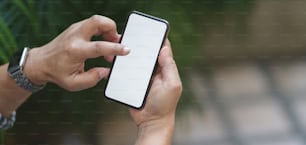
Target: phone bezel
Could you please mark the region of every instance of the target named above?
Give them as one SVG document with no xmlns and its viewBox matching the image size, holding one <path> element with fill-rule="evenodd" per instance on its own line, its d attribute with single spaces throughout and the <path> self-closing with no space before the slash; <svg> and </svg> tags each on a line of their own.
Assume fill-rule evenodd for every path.
<svg viewBox="0 0 306 145">
<path fill-rule="evenodd" d="M 152 84 L 152 78 L 156 70 L 158 63 L 157 64 L 158 59 L 161 49 L 163 46 L 168 35 L 169 31 L 169 25 L 168 21 L 165 20 L 154 16 L 137 11 L 134 10 L 129 13 L 125 23 L 124 25 L 124 29 L 122 31 L 122 35 L 119 41 L 120 44 L 123 37 L 124 37 L 124 33 L 129 19 L 132 14 L 136 14 L 139 15 L 155 20 L 163 23 L 166 24 L 166 31 L 163 37 L 163 41 L 160 46 L 158 54 L 156 58 L 154 68 L 152 72 L 151 73 L 150 80 L 148 84 L 144 98 L 142 103 L 139 107 L 128 104 L 119 100 L 117 100 L 107 96 L 106 93 L 106 89 L 109 83 L 109 78 L 111 77 L 113 69 L 113 67 L 116 61 L 116 57 L 115 55 L 114 60 L 110 68 L 110 73 L 108 78 L 107 79 L 104 91 L 104 95 L 106 98 L 118 103 L 122 104 L 135 109 L 140 109 L 144 107 L 148 94 Z"/>
</svg>

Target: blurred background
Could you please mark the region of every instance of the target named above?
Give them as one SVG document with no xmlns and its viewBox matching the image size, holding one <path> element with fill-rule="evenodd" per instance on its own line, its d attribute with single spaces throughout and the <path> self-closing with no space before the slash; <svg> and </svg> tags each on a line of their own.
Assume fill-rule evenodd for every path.
<svg viewBox="0 0 306 145">
<path fill-rule="evenodd" d="M 114 1 L 108 0 L 0 0 L 0 58 L 1 64 L 7 63 L 13 52 L 26 46 L 37 47 L 46 44 L 54 38 L 73 23 L 89 17 L 94 14 L 104 15 L 113 19 L 117 22 L 119 33 L 123 28 L 128 13 L 132 10 L 137 10 L 166 19 L 170 22 L 171 31 L 169 35 L 184 87 L 183 95 L 179 103 L 173 145 L 306 145 L 306 0 L 186 0 L 182 1 L 172 0 L 118 0 Z M 79 92 L 68 92 L 50 83 L 43 91 L 32 96 L 17 112 L 17 120 L 15 127 L 5 132 L 1 132 L 1 144 L 20 145 L 96 145 L 109 144 L 114 145 L 133 144 L 136 137 L 136 127 L 131 120 L 126 107 L 110 101 L 104 98 L 103 93 L 105 81 L 101 81 L 96 87 Z M 110 65 L 101 58 L 86 61 L 86 67 Z"/>
</svg>

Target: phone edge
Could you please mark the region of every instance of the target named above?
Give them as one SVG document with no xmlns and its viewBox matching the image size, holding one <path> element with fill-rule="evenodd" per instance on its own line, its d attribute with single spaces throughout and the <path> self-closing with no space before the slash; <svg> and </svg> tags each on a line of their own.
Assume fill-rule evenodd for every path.
<svg viewBox="0 0 306 145">
<path fill-rule="evenodd" d="M 116 57 L 118 56 L 115 56 L 112 64 L 111 65 L 109 75 L 106 81 L 105 87 L 104 90 L 104 96 L 108 99 L 110 100 L 124 105 L 138 110 L 144 107 L 148 94 L 152 84 L 152 78 L 155 72 L 158 65 L 158 59 L 162 48 L 165 43 L 166 39 L 168 36 L 170 29 L 169 23 L 167 20 L 160 18 L 134 10 L 130 12 L 129 11 L 128 17 L 127 17 L 124 25 L 124 29 L 122 31 L 121 37 L 119 41 L 120 44 L 124 35 L 125 29 L 126 31 L 126 26 L 128 22 L 129 18 L 132 14 L 136 14 L 144 16 L 161 22 L 165 24 L 166 26 L 166 31 L 163 40 L 159 49 L 158 55 L 155 61 L 155 64 L 153 70 L 151 74 L 150 80 L 143 100 L 141 104 L 141 106 L 134 106 L 120 101 L 109 97 L 106 95 L 106 91 L 109 81 L 109 79 L 111 76 L 113 68 L 114 63 L 115 65 Z"/>
</svg>

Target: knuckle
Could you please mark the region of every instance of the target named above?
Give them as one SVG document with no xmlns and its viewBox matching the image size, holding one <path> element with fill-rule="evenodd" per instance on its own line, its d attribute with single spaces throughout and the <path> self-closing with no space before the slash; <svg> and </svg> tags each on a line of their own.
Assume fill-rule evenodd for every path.
<svg viewBox="0 0 306 145">
<path fill-rule="evenodd" d="M 95 86 L 98 82 L 97 80 L 99 80 L 99 76 L 97 74 L 95 77 L 86 84 L 86 86 L 90 88 L 91 87 Z"/>
<path fill-rule="evenodd" d="M 78 45 L 74 42 L 68 42 L 70 43 L 66 43 L 64 48 L 64 52 L 69 56 L 72 56 L 73 55 L 75 51 L 74 50 L 78 48 Z"/>
<path fill-rule="evenodd" d="M 93 23 L 97 23 L 103 25 L 105 25 L 106 32 L 109 28 L 109 30 L 113 30 L 111 29 L 116 28 L 116 24 L 115 21 L 107 17 L 98 15 L 93 15 L 90 19 Z"/>
<path fill-rule="evenodd" d="M 78 86 L 72 83 L 68 83 L 65 85 L 65 89 L 71 92 L 74 92 L 79 90 Z"/>
<path fill-rule="evenodd" d="M 120 45 L 121 44 L 112 43 L 108 43 L 107 45 L 106 43 L 105 53 L 109 54 L 107 55 L 112 55 L 121 54 L 122 50 L 123 50 Z"/>
<path fill-rule="evenodd" d="M 86 83 L 85 81 L 83 85 L 87 87 L 85 88 L 89 88 L 92 87 L 96 85 L 100 79 L 100 77 L 98 73 L 94 73 L 90 74 L 91 76 L 87 78 L 87 79 Z"/>
<path fill-rule="evenodd" d="M 176 82 L 172 83 L 169 85 L 171 91 L 172 90 L 174 92 L 176 92 L 180 94 L 182 93 L 183 89 L 181 81 Z"/>
<path fill-rule="evenodd" d="M 80 22 L 74 23 L 69 26 L 66 30 L 66 31 L 69 36 L 74 35 L 75 35 L 75 32 L 79 30 L 80 30 L 80 28 L 82 25 L 82 21 Z"/>
<path fill-rule="evenodd" d="M 93 85 L 97 84 L 98 82 L 99 79 L 100 81 L 100 75 L 97 71 L 95 74 L 94 72 L 94 76 L 92 81 L 91 81 Z"/>
<path fill-rule="evenodd" d="M 70 29 L 74 29 L 78 27 L 79 23 L 74 23 L 70 25 L 69 28 Z"/>
<path fill-rule="evenodd" d="M 118 43 L 119 44 L 116 43 L 114 47 L 114 48 L 117 52 L 121 54 L 122 53 L 124 53 L 124 46 Z"/>
<path fill-rule="evenodd" d="M 71 49 L 75 49 L 79 48 L 79 46 L 76 42 L 72 41 L 73 42 L 69 42 L 67 45 L 68 50 Z"/>
<path fill-rule="evenodd" d="M 119 53 L 119 52 L 123 51 L 123 49 L 122 45 L 118 44 L 114 44 L 113 47 L 113 49 L 114 51 Z"/>
<path fill-rule="evenodd" d="M 64 88 L 70 91 L 71 89 L 72 88 L 73 88 L 72 84 L 71 83 L 70 84 L 68 80 L 64 80 L 63 83 Z"/>
<path fill-rule="evenodd" d="M 102 16 L 98 15 L 94 15 L 90 17 L 89 20 L 95 23 L 100 21 L 100 20 Z"/>
<path fill-rule="evenodd" d="M 94 23 L 102 24 L 102 23 L 108 26 L 112 26 L 112 27 L 116 26 L 116 25 L 115 21 L 107 17 L 99 15 L 94 15 L 90 17 L 90 21 L 92 21 Z"/>
<path fill-rule="evenodd" d="M 93 48 L 95 54 L 100 54 L 101 53 L 100 50 L 100 44 L 98 43 L 94 43 Z"/>
<path fill-rule="evenodd" d="M 66 77 L 68 78 L 62 80 L 60 86 L 66 90 L 72 92 L 79 91 L 82 86 L 73 78 L 69 77 Z"/>
<path fill-rule="evenodd" d="M 115 28 L 116 26 L 116 24 L 114 20 L 107 18 L 106 19 L 107 24 L 111 27 L 109 28 Z"/>
</svg>

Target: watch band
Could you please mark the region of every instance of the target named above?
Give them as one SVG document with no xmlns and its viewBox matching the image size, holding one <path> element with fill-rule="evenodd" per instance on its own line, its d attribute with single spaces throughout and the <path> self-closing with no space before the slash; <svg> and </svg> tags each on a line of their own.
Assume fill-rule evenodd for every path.
<svg viewBox="0 0 306 145">
<path fill-rule="evenodd" d="M 6 130 L 12 127 L 13 126 L 16 119 L 16 113 L 15 111 L 7 118 L 5 118 L 0 112 L 0 129 L 2 130 Z"/>
<path fill-rule="evenodd" d="M 27 59 L 30 48 L 26 47 L 24 49 L 15 53 L 11 59 L 8 68 L 8 72 L 11 78 L 13 78 L 16 82 L 16 84 L 25 90 L 30 92 L 34 93 L 44 88 L 45 85 L 36 85 L 31 82 L 26 76 L 23 72 L 24 66 Z"/>
<path fill-rule="evenodd" d="M 17 85 L 22 88 L 26 90 L 27 91 L 34 93 L 44 88 L 45 85 L 41 85 L 39 86 L 35 85 L 24 75 L 22 71 L 18 70 L 15 71 L 10 73 L 10 76 L 15 80 Z"/>
</svg>

